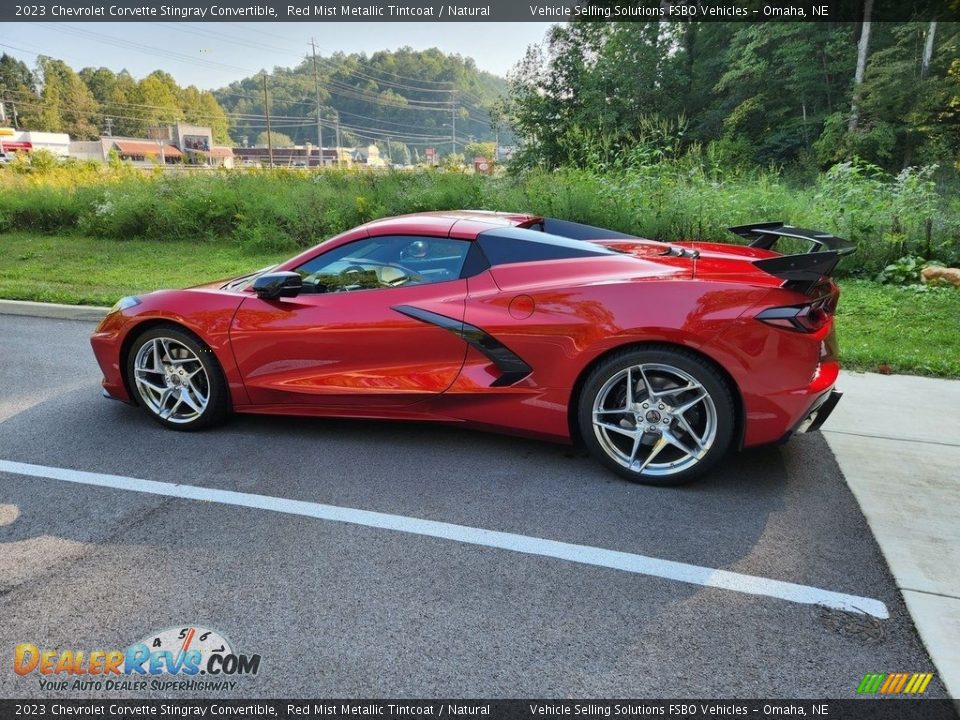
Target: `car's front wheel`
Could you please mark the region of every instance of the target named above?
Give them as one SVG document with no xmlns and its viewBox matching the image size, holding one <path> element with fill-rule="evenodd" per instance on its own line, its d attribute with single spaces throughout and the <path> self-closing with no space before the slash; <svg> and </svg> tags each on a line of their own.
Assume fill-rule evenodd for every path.
<svg viewBox="0 0 960 720">
<path fill-rule="evenodd" d="M 713 365 L 695 354 L 680 349 L 658 347 L 622 351 L 612 355 L 593 370 L 585 382 L 578 407 L 578 417 L 581 434 L 591 454 L 608 467 L 631 481 L 655 485 L 675 485 L 689 481 L 705 471 L 724 455 L 733 437 L 735 416 L 733 398 L 725 380 Z"/>
<path fill-rule="evenodd" d="M 229 410 L 227 390 L 219 365 L 211 350 L 198 337 L 175 326 L 157 326 L 140 335 L 133 343 L 127 356 L 127 376 L 140 404 L 152 418 L 166 427 L 183 430 L 192 430 L 209 426 L 223 419 Z"/>
</svg>

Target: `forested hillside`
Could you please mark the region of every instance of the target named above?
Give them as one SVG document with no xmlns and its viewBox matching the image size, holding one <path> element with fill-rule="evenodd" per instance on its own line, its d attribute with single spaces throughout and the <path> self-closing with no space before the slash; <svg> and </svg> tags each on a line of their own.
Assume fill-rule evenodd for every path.
<svg viewBox="0 0 960 720">
<path fill-rule="evenodd" d="M 395 159 L 407 162 L 422 158 L 424 149 L 432 146 L 445 155 L 451 151 L 455 127 L 458 153 L 471 141 L 493 140 L 498 128 L 493 125 L 490 111 L 506 91 L 506 80 L 477 69 L 474 60 L 432 49 L 418 52 L 406 47 L 397 51 L 317 57 L 316 76 L 312 57 L 293 68 L 275 68 L 267 74 L 267 93 L 274 137 L 289 143 L 317 142 L 317 90 L 318 84 L 325 145 L 335 145 L 338 115 L 342 145 L 390 145 Z M 103 134 L 144 136 L 149 127 L 178 120 L 212 126 L 217 142 L 252 145 L 263 139 L 267 126 L 263 74 L 246 78 L 214 92 L 179 86 L 171 74 L 159 69 L 138 80 L 125 70 L 88 67 L 77 72 L 62 60 L 41 56 L 34 69 L 9 54 L 0 55 L 0 95 L 13 121 L 27 129 L 65 132 L 77 139 L 95 138 Z"/>
<path fill-rule="evenodd" d="M 289 136 L 293 143 L 316 142 L 316 89 L 318 83 L 325 145 L 335 144 L 335 119 L 338 113 L 343 145 L 392 142 L 395 158 L 404 153 L 403 146 L 409 147 L 411 159 L 416 159 L 430 145 L 446 155 L 451 149 L 455 121 L 458 153 L 470 139 L 493 140 L 496 132 L 489 112 L 506 91 L 505 80 L 478 69 L 473 60 L 434 49 L 420 51 L 405 48 L 395 51 L 381 51 L 368 56 L 361 54 L 318 56 L 316 83 L 312 57 L 293 68 L 275 68 L 267 78 L 273 131 Z M 214 94 L 233 119 L 231 133 L 235 140 L 251 142 L 266 129 L 262 75 L 239 80 Z"/>
<path fill-rule="evenodd" d="M 552 27 L 542 44 L 531 47 L 511 78 L 509 109 L 516 130 L 526 141 L 522 160 L 528 165 L 588 166 L 629 161 L 629 155 L 682 151 L 698 142 L 719 165 L 800 165 L 818 169 L 855 156 L 891 170 L 911 165 L 954 164 L 960 151 L 960 27 L 949 23 L 872 23 L 865 34 L 863 23 L 574 23 Z"/>
</svg>

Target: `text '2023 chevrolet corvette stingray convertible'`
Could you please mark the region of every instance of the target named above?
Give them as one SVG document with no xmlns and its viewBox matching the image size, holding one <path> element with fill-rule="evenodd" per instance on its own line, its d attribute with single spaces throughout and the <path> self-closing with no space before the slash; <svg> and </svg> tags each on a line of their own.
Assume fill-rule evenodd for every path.
<svg viewBox="0 0 960 720">
<path fill-rule="evenodd" d="M 337 236 L 277 266 L 246 276 L 189 289 L 159 291 L 120 300 L 91 336 L 107 396 L 142 406 L 158 423 L 180 430 L 211 426 L 232 412 L 452 422 L 564 442 L 581 441 L 601 463 L 630 480 L 665 485 L 686 481 L 705 471 L 730 449 L 777 442 L 822 425 L 840 397 L 833 389 L 839 370 L 833 322 L 839 291 L 829 276 L 851 244 L 825 233 L 768 222 L 733 228 L 749 245 L 696 242 L 659 243 L 588 225 L 529 215 L 453 210 L 376 220 Z M 803 244 L 800 254 L 783 254 L 773 247 Z"/>
</svg>

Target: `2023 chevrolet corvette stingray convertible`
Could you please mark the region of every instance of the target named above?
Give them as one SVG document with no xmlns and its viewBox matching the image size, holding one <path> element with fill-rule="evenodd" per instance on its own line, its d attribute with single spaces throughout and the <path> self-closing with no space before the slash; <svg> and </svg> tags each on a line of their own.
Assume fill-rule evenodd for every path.
<svg viewBox="0 0 960 720">
<path fill-rule="evenodd" d="M 768 222 L 730 229 L 750 244 L 650 241 L 601 228 L 532 215 L 453 210 L 376 220 L 337 236 L 278 265 L 249 275 L 183 290 L 164 290 L 119 300 L 91 337 L 106 396 L 139 405 L 163 426 L 184 430 L 212 426 L 232 412 L 453 422 L 565 442 L 581 441 L 600 462 L 629 480 L 662 485 L 682 483 L 704 472 L 731 449 L 781 441 L 822 425 L 840 397 L 833 389 L 839 369 L 833 322 L 839 291 L 829 276 L 851 244 L 825 233 Z M 806 251 L 788 255 L 773 249 L 801 243 Z"/>
</svg>

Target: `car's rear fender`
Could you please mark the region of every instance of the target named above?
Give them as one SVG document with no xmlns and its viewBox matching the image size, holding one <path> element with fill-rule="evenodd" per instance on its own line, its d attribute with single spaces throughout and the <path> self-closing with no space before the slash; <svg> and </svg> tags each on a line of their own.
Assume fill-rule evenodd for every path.
<svg viewBox="0 0 960 720">
<path fill-rule="evenodd" d="M 527 377 L 506 387 L 492 385 L 498 377 L 488 357 L 469 351 L 461 375 L 439 401 L 443 406 L 458 405 L 463 419 L 486 420 L 509 405 L 513 410 L 502 413 L 514 430 L 565 439 L 569 438 L 568 408 L 575 399 L 575 389 L 599 358 L 615 350 L 643 343 L 668 344 L 700 352 L 734 379 L 737 357 L 728 357 L 726 348 L 707 348 L 710 339 L 722 332 L 769 291 L 741 284 L 700 282 L 685 280 L 644 280 L 577 285 L 520 287 L 504 293 L 486 274 L 470 279 L 465 321 L 489 334 L 533 369 Z M 478 406 L 464 413 L 465 404 Z"/>
<path fill-rule="evenodd" d="M 805 306 L 815 299 L 811 295 L 783 288 L 771 291 L 728 326 L 724 332 L 713 337 L 703 349 L 712 355 L 723 358 L 732 374 L 738 379 L 744 402 L 744 447 L 779 441 L 788 433 L 818 399 L 834 385 L 839 369 L 837 346 L 832 309 L 825 324 L 813 333 L 769 324 L 757 317 L 762 311 L 777 308 Z M 819 288 L 830 300 L 831 308 L 835 306 L 839 290 L 831 282 Z"/>
</svg>

